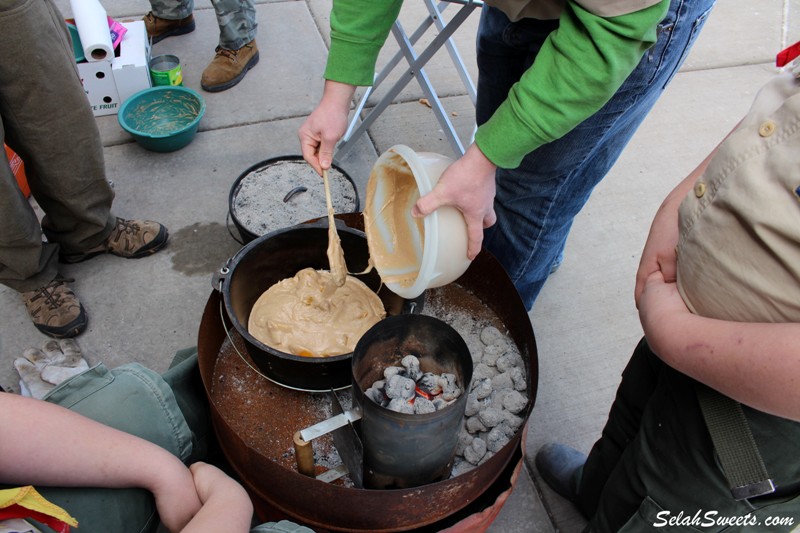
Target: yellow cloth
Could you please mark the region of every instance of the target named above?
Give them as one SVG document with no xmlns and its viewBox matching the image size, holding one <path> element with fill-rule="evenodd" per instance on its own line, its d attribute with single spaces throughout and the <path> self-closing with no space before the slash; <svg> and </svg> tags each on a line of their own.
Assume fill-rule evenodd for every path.
<svg viewBox="0 0 800 533">
<path fill-rule="evenodd" d="M 27 509 L 53 517 L 76 528 L 79 522 L 62 508 L 52 503 L 47 500 L 31 486 L 25 486 L 16 488 L 0 490 L 0 510 L 14 505 L 18 505 Z"/>
</svg>

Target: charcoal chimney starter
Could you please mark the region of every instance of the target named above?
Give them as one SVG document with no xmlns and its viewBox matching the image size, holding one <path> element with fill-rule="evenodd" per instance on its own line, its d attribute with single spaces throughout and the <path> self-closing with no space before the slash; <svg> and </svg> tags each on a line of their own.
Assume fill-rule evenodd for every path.
<svg viewBox="0 0 800 533">
<path fill-rule="evenodd" d="M 447 323 L 426 315 L 399 315 L 389 317 L 377 323 L 361 337 L 355 348 L 352 361 L 353 397 L 363 410 L 360 430 L 364 451 L 364 487 L 374 489 L 394 489 L 415 487 L 449 478 L 452 469 L 460 426 L 463 422 L 467 396 L 473 372 L 473 364 L 469 350 L 463 338 Z M 418 414 L 399 413 L 381 406 L 365 396 L 365 392 L 374 382 L 383 379 L 384 368 L 401 365 L 401 360 L 409 354 L 419 358 L 421 371 L 437 374 L 453 373 L 463 393 L 449 405 L 432 413 Z"/>
</svg>

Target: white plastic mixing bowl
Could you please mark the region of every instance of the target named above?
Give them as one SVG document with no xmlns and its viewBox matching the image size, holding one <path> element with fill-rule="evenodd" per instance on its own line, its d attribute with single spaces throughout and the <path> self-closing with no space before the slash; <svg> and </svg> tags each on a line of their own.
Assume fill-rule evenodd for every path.
<svg viewBox="0 0 800 533">
<path fill-rule="evenodd" d="M 364 212 L 365 228 L 371 259 L 385 285 L 395 293 L 404 298 L 416 298 L 426 289 L 442 286 L 454 281 L 464 273 L 471 263 L 467 256 L 467 228 L 462 213 L 453 207 L 444 206 L 422 219 L 413 218 L 410 211 L 418 199 L 431 191 L 444 171 L 454 160 L 440 154 L 415 151 L 405 145 L 395 145 L 380 156 L 372 169 L 367 186 L 366 205 Z"/>
</svg>

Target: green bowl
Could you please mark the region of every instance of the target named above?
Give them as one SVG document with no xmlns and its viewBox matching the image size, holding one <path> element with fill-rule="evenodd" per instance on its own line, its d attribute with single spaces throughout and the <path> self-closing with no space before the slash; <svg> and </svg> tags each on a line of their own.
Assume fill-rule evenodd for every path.
<svg viewBox="0 0 800 533">
<path fill-rule="evenodd" d="M 171 152 L 181 149 L 190 143 L 198 130 L 199 123 L 205 111 L 205 102 L 197 92 L 182 86 L 156 86 L 136 93 L 123 102 L 118 113 L 118 120 L 121 127 L 133 136 L 138 143 L 146 149 L 157 152 Z"/>
<path fill-rule="evenodd" d="M 73 47 L 73 51 L 75 58 L 75 62 L 81 62 L 85 61 L 85 54 L 83 48 L 77 28 L 73 23 L 67 22 L 66 24 L 70 33 L 71 38 Z"/>
</svg>

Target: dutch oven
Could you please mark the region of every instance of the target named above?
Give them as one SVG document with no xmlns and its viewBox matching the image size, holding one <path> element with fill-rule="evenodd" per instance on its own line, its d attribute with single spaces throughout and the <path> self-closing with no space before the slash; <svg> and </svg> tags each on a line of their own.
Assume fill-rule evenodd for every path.
<svg viewBox="0 0 800 533">
<path fill-rule="evenodd" d="M 331 357 L 303 357 L 280 351 L 264 344 L 249 333 L 247 327 L 251 310 L 256 301 L 266 290 L 279 281 L 293 277 L 302 268 L 329 269 L 326 251 L 328 244 L 328 219 L 317 219 L 271 232 L 255 239 L 238 251 L 220 271 L 214 282 L 215 287 L 221 291 L 225 309 L 233 326 L 243 338 L 250 356 L 264 377 L 284 387 L 311 392 L 320 392 L 346 388 L 351 385 L 351 368 L 352 352 Z M 369 254 L 366 236 L 358 227 L 363 227 L 360 214 L 336 214 L 337 229 L 350 273 L 376 292 L 383 303 L 388 316 L 421 310 L 424 294 L 413 300 L 404 299 L 384 287 L 377 272 L 371 268 L 368 273 Z"/>
</svg>

